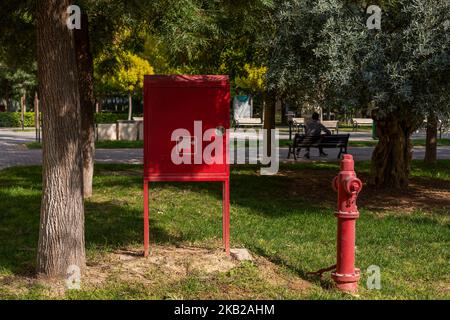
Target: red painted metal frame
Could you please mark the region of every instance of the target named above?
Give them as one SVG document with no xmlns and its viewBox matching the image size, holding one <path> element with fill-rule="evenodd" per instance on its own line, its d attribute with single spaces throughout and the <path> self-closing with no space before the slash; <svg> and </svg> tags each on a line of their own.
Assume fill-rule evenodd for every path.
<svg viewBox="0 0 450 320">
<path fill-rule="evenodd" d="M 230 253 L 230 208 L 229 201 L 230 197 L 229 164 L 229 136 L 227 131 L 224 143 L 223 164 L 201 165 L 192 165 L 181 168 L 169 163 L 165 154 L 161 155 L 160 153 L 167 153 L 167 140 L 167 135 L 171 129 L 175 129 L 167 118 L 178 112 L 178 117 L 192 118 L 193 114 L 189 114 L 190 111 L 201 117 L 194 120 L 202 120 L 213 126 L 222 126 L 228 130 L 230 126 L 229 114 L 230 100 L 230 90 L 228 76 L 146 76 L 144 82 L 144 184 L 143 188 L 144 196 L 144 257 L 149 255 L 150 230 L 149 225 L 149 186 L 150 182 L 173 181 L 195 182 L 208 181 L 222 182 L 223 186 L 222 217 L 222 231 L 223 243 L 226 253 Z M 165 102 L 164 98 L 170 102 L 170 111 L 167 107 L 166 114 L 159 109 Z M 152 118 L 152 114 L 158 114 L 159 117 Z M 148 141 L 153 138 L 158 136 L 158 140 Z M 187 123 L 185 127 L 189 128 L 191 124 Z M 152 152 L 153 148 L 160 152 Z M 196 99 L 194 105 L 191 99 Z M 179 120 L 176 125 L 181 125 Z"/>
</svg>

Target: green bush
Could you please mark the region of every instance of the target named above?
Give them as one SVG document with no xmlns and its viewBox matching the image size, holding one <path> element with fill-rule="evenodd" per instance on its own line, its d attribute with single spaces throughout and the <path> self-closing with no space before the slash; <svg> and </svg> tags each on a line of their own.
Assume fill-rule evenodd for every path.
<svg viewBox="0 0 450 320">
<path fill-rule="evenodd" d="M 97 124 L 112 123 L 116 123 L 118 119 L 119 120 L 127 120 L 128 118 L 128 114 L 126 113 L 117 113 L 105 112 L 103 113 L 99 113 L 95 114 L 95 121 Z"/>
<path fill-rule="evenodd" d="M 21 127 L 21 112 L 0 112 L 0 127 L 9 127 L 14 128 Z M 119 120 L 127 120 L 129 114 L 125 113 L 117 113 L 106 112 L 100 113 L 95 114 L 95 123 L 115 123 Z M 25 127 L 35 127 L 34 116 L 34 112 L 26 112 L 24 118 L 24 123 Z"/>
<path fill-rule="evenodd" d="M 0 127 L 20 127 L 22 126 L 21 121 L 21 113 L 19 112 L 0 112 Z M 26 112 L 24 115 L 24 126 L 27 127 L 34 127 L 35 125 L 34 116 L 35 118 L 34 112 Z"/>
</svg>

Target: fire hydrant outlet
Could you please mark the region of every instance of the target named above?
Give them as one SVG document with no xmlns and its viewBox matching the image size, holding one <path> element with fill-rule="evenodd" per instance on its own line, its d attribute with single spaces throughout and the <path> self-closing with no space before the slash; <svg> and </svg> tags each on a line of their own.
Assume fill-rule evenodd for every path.
<svg viewBox="0 0 450 320">
<path fill-rule="evenodd" d="M 362 188 L 362 183 L 360 179 L 353 177 L 348 179 L 345 182 L 345 189 L 348 194 L 352 194 L 356 193 L 356 194 L 360 192 Z"/>
</svg>

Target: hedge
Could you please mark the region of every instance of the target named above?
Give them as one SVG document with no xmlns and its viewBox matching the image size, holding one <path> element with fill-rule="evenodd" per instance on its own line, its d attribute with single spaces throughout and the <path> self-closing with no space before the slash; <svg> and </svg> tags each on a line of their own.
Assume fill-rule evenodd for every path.
<svg viewBox="0 0 450 320">
<path fill-rule="evenodd" d="M 107 112 L 103 112 L 101 113 L 96 113 L 95 116 L 95 121 L 97 124 L 112 123 L 116 123 L 118 119 L 119 120 L 127 120 L 128 118 L 128 113 L 115 113 Z"/>
<path fill-rule="evenodd" d="M 22 126 L 21 121 L 21 113 L 19 112 L 0 112 L 0 127 L 20 127 Z M 34 127 L 35 123 L 34 118 L 34 112 L 25 112 L 24 117 L 24 126 L 27 127 Z"/>
<path fill-rule="evenodd" d="M 0 112 L 0 127 L 9 127 L 14 128 L 21 127 L 21 112 Z M 100 113 L 95 114 L 95 123 L 116 123 L 117 120 L 127 120 L 128 116 L 128 113 L 117 113 L 106 112 Z M 25 127 L 35 127 L 34 116 L 34 112 L 26 112 L 24 118 L 24 123 Z"/>
</svg>

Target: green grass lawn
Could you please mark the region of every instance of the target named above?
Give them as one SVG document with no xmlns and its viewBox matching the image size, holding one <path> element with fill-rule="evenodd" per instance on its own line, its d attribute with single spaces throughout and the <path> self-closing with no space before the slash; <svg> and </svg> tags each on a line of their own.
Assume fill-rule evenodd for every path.
<svg viewBox="0 0 450 320">
<path fill-rule="evenodd" d="M 130 148 L 143 148 L 143 141 L 97 141 L 95 144 L 96 148 L 101 149 L 111 149 Z M 42 144 L 38 142 L 28 142 L 30 143 L 25 143 L 25 146 L 29 149 L 40 149 L 42 148 Z"/>
<path fill-rule="evenodd" d="M 355 297 L 342 294 L 331 288 L 332 282 L 328 273 L 321 279 L 306 273 L 335 264 L 336 219 L 333 215 L 335 196 L 330 186 L 331 180 L 338 171 L 338 164 L 332 163 L 283 164 L 277 176 L 260 176 L 257 166 L 233 166 L 231 174 L 231 247 L 244 247 L 275 265 L 284 278 L 308 280 L 312 285 L 306 290 L 296 290 L 292 286 L 268 280 L 266 274 L 254 264 L 246 263 L 227 271 L 205 274 L 193 271 L 182 277 L 163 275 L 157 268 L 144 274 L 139 280 L 123 278 L 112 272 L 100 285 L 63 293 L 63 298 L 104 299 L 194 299 L 202 298 L 315 299 L 346 299 Z M 359 299 L 450 299 L 449 277 L 450 239 L 449 232 L 450 222 L 449 215 L 450 161 L 440 161 L 436 167 L 425 166 L 420 162 L 414 162 L 410 192 L 396 194 L 392 192 L 379 193 L 368 187 L 362 192 L 359 204 L 361 216 L 357 223 L 357 266 L 361 268 L 362 275 L 359 288 Z M 50 297 L 45 286 L 31 281 L 35 266 L 41 190 L 41 167 L 8 168 L 0 172 L 0 299 L 40 299 Z M 89 268 L 110 264 L 110 253 L 129 248 L 142 248 L 142 165 L 96 165 L 94 184 L 95 195 L 86 202 L 86 242 Z M 164 247 L 189 246 L 203 248 L 220 248 L 221 228 L 221 186 L 216 183 L 153 183 L 151 187 L 150 223 L 152 244 Z M 368 290 L 366 269 L 371 265 L 378 265 L 381 269 L 381 290 Z M 362 162 L 357 164 L 358 175 L 366 181 L 369 163 Z M 437 191 L 438 195 L 422 193 L 426 189 Z M 377 195 L 386 201 L 376 200 Z"/>
</svg>

